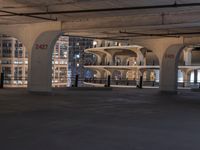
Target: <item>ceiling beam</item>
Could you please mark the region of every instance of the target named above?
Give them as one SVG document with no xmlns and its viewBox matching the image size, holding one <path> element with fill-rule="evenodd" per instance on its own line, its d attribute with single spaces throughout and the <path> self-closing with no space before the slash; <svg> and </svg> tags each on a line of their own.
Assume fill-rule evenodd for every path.
<svg viewBox="0 0 200 150">
<path fill-rule="evenodd" d="M 57 21 L 57 18 L 55 19 L 44 17 L 33 15 L 26 14 L 22 13 L 10 12 L 11 11 L 0 10 L 0 12 L 6 13 L 9 15 L 0 15 L 0 17 L 11 16 L 22 16 L 32 18 L 45 20 L 52 21 Z"/>
<path fill-rule="evenodd" d="M 58 14 L 68 14 L 85 13 L 89 13 L 102 12 L 106 12 L 121 11 L 136 10 L 140 10 L 155 9 L 159 9 L 174 8 L 178 8 L 191 7 L 195 7 L 200 6 L 200 3 L 187 3 L 179 4 L 175 2 L 176 3 L 165 5 L 159 5 L 145 6 L 129 7 L 124 7 L 112 8 L 96 9 L 77 10 L 67 11 L 53 11 L 39 12 L 23 13 L 19 13 L 22 15 L 44 15 L 55 14 L 53 15 Z"/>
</svg>

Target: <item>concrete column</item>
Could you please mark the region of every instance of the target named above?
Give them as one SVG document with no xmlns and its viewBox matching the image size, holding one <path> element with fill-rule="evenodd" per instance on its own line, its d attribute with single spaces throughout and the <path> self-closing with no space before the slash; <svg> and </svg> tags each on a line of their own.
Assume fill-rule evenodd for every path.
<svg viewBox="0 0 200 150">
<path fill-rule="evenodd" d="M 151 79 L 150 74 L 151 76 L 151 70 L 146 70 L 146 81 L 150 81 Z"/>
<path fill-rule="evenodd" d="M 183 74 L 183 78 L 184 86 L 188 86 L 188 85 L 190 82 L 190 73 L 186 70 L 182 72 L 185 74 Z"/>
<path fill-rule="evenodd" d="M 29 75 L 28 90 L 32 92 L 51 92 L 52 78 L 52 55 L 55 43 L 60 35 L 60 32 L 58 31 L 48 31 L 50 32 L 45 32 L 39 35 L 35 41 L 32 48 L 31 57 L 29 60 Z"/>
<path fill-rule="evenodd" d="M 102 79 L 104 78 L 105 71 L 101 69 L 98 69 L 99 75 L 100 76 L 97 78 Z"/>
<path fill-rule="evenodd" d="M 144 57 L 142 53 L 141 52 L 137 52 L 137 56 L 136 61 L 137 61 L 137 65 L 143 65 L 144 63 Z"/>
<path fill-rule="evenodd" d="M 184 80 L 185 82 L 189 82 L 190 80 L 190 75 L 188 73 L 184 73 Z"/>
<path fill-rule="evenodd" d="M 194 48 L 186 48 L 186 50 L 185 48 L 183 52 L 184 56 L 184 59 L 185 65 L 191 65 L 192 55 L 192 49 Z"/>
<path fill-rule="evenodd" d="M 100 63 L 102 65 L 106 65 L 107 64 L 106 59 L 106 55 L 102 55 L 102 57 Z"/>
<path fill-rule="evenodd" d="M 105 57 L 105 65 L 108 65 L 109 62 L 109 65 L 114 65 L 113 57 L 108 53 L 107 53 Z"/>
<path fill-rule="evenodd" d="M 161 65 L 160 80 L 160 88 L 161 92 L 165 92 L 176 93 L 177 87 L 177 78 L 178 70 L 177 72 L 178 59 L 182 48 L 184 47 L 180 44 L 176 44 L 178 45 L 173 45 L 169 46 L 165 52 L 164 56 L 163 57 Z"/>
<path fill-rule="evenodd" d="M 138 69 L 137 76 L 139 77 L 137 77 L 139 81 L 140 77 L 140 76 L 144 76 L 144 74 L 145 70 L 143 69 Z"/>
<path fill-rule="evenodd" d="M 96 55 L 97 59 L 95 63 L 97 64 L 95 65 L 100 65 L 102 63 L 103 65 L 102 60 L 103 62 L 102 58 L 104 58 L 98 55 Z"/>
<path fill-rule="evenodd" d="M 147 63 L 146 57 L 144 57 L 143 64 L 145 67 Z"/>
<path fill-rule="evenodd" d="M 115 51 L 110 51 L 104 50 L 105 54 L 106 52 L 107 64 L 109 61 L 109 65 L 115 65 Z"/>
</svg>

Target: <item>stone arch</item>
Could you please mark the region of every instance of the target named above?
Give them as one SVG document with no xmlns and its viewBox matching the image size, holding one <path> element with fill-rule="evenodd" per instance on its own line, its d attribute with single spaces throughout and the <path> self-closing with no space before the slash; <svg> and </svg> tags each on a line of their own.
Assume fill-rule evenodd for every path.
<svg viewBox="0 0 200 150">
<path fill-rule="evenodd" d="M 187 66 L 200 65 L 200 59 L 199 61 L 200 53 L 200 47 L 197 45 L 192 45 L 194 46 L 190 46 L 183 48 L 185 49 L 181 52 L 181 56 L 179 60 L 179 65 L 184 65 L 182 66 L 186 65 Z"/>
<path fill-rule="evenodd" d="M 29 66 L 29 78 L 28 87 L 29 91 L 33 92 L 37 91 L 38 92 L 51 92 L 52 78 L 52 55 L 54 48 L 56 42 L 59 37 L 62 33 L 61 31 L 48 31 L 40 34 L 35 41 L 32 48 L 31 52 L 31 56 Z"/>
<path fill-rule="evenodd" d="M 160 90 L 163 92 L 176 92 L 177 88 L 177 82 L 178 66 L 178 62 L 181 52 L 181 51 L 186 47 L 181 44 L 176 44 L 169 46 L 166 50 L 163 56 L 162 61 L 160 75 Z"/>
<path fill-rule="evenodd" d="M 30 24 L 26 24 L 6 25 L 0 25 L 0 33 L 9 35 L 16 38 L 21 41 L 29 52 L 28 67 L 28 77 L 29 75 L 28 83 L 28 87 L 29 91 L 48 92 L 50 91 L 50 88 L 48 88 L 44 87 L 48 85 L 45 84 L 44 86 L 40 87 L 41 86 L 36 86 L 38 82 L 38 81 L 36 81 L 36 77 L 33 81 L 33 76 L 35 76 L 35 74 L 41 74 L 41 75 L 45 73 L 45 70 L 39 70 L 35 69 L 32 70 L 32 66 L 34 66 L 30 63 L 33 62 L 31 57 L 33 53 L 32 52 L 35 48 L 36 44 L 35 46 L 36 40 L 37 42 L 39 38 L 44 41 L 45 41 L 44 37 L 43 39 L 41 38 L 43 33 L 48 32 L 52 32 L 54 31 L 61 32 L 61 22 L 57 21 L 59 22 L 46 22 Z M 49 34 L 50 36 L 45 38 L 49 39 L 54 37 L 50 37 L 52 35 Z M 42 44 L 41 44 L 43 48 L 46 46 Z M 47 48 L 48 50 L 50 46 L 48 44 Z M 31 82 L 35 82 L 37 83 L 29 83 Z M 39 60 L 35 58 L 33 58 L 36 60 Z M 41 80 L 39 77 L 39 82 Z M 35 57 L 38 57 L 35 55 L 34 53 Z M 40 55 L 37 56 L 40 57 Z M 33 87 L 30 86 L 34 85 L 33 86 Z M 34 70 L 34 74 L 33 71 L 33 70 Z"/>
</svg>

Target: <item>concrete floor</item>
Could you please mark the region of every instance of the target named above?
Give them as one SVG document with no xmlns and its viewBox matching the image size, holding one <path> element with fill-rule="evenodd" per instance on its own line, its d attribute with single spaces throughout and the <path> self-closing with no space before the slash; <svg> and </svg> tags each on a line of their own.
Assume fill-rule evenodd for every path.
<svg viewBox="0 0 200 150">
<path fill-rule="evenodd" d="M 0 150 L 190 150 L 200 150 L 200 93 L 197 92 L 193 93 L 189 91 L 182 91 L 176 96 L 158 95 L 158 89 L 113 89 L 113 91 L 82 91 L 56 90 L 53 95 L 32 95 L 21 89 L 0 89 Z"/>
</svg>

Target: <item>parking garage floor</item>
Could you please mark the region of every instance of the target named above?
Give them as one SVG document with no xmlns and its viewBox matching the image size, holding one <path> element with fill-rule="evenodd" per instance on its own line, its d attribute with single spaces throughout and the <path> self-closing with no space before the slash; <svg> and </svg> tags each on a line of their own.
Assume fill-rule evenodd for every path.
<svg viewBox="0 0 200 150">
<path fill-rule="evenodd" d="M 200 92 L 191 92 L 188 90 L 179 90 L 178 95 L 160 95 L 157 89 L 123 89 L 103 90 L 55 90 L 53 94 L 49 95 L 37 95 L 27 93 L 25 89 L 0 89 L 0 149 L 3 150 L 180 150 L 199 150 L 200 146 Z"/>
</svg>

